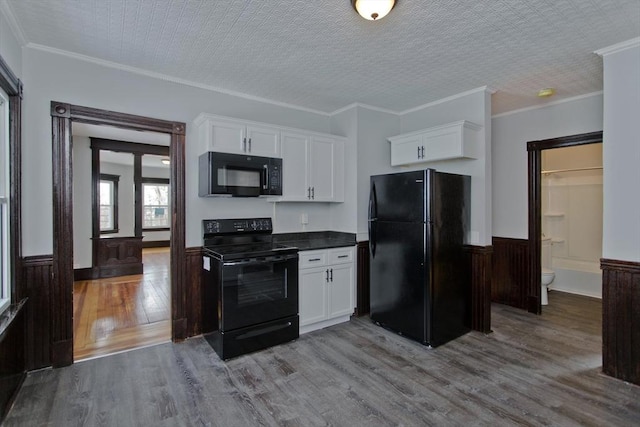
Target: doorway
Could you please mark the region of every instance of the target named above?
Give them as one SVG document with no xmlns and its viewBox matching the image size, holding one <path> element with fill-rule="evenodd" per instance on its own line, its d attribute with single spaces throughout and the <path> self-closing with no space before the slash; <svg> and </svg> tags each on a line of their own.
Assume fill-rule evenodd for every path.
<svg viewBox="0 0 640 427">
<path fill-rule="evenodd" d="M 170 138 L 170 211 L 171 223 L 170 250 L 171 316 L 171 331 L 172 341 L 180 340 L 186 338 L 185 291 L 185 236 L 184 215 L 185 211 L 184 184 L 185 123 L 174 122 L 51 101 L 53 164 L 53 285 L 50 294 L 52 311 L 51 346 L 51 360 L 54 367 L 66 366 L 73 363 L 73 284 L 74 280 L 73 257 L 73 226 L 72 152 L 71 131 L 73 123 L 113 126 L 123 129 L 139 131 L 149 131 L 168 134 Z"/>
<path fill-rule="evenodd" d="M 527 308 L 529 312 L 541 314 L 542 310 L 541 299 L 541 255 L 542 231 L 542 200 L 541 196 L 542 190 L 542 150 L 570 147 L 603 142 L 603 131 L 595 132 L 538 141 L 531 141 L 527 143 L 528 159 L 528 190 L 529 208 L 528 247 L 529 257 L 528 261 L 529 269 L 529 279 L 527 289 Z"/>
<path fill-rule="evenodd" d="M 74 228 L 73 232 L 74 266 L 73 318 L 74 360 L 81 360 L 165 342 L 171 340 L 170 255 L 169 241 L 171 224 L 169 212 L 170 174 L 169 148 L 170 140 L 169 135 L 151 132 L 134 132 L 112 127 L 73 123 L 72 127 L 73 145 L 73 206 Z"/>
</svg>

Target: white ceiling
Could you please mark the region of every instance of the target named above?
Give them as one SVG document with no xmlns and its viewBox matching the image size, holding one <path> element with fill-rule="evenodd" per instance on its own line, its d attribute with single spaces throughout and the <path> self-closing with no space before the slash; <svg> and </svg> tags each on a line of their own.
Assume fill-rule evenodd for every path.
<svg viewBox="0 0 640 427">
<path fill-rule="evenodd" d="M 640 36 L 640 0 L 398 0 L 394 11 L 378 22 L 364 20 L 356 14 L 348 0 L 38 0 L 0 0 L 19 39 L 28 45 L 65 51 L 160 75 L 186 83 L 330 114 L 355 102 L 401 112 L 486 85 L 494 90 L 492 112 L 496 114 L 602 90 L 602 60 L 593 51 Z M 538 88 L 555 87 L 558 95 L 550 99 L 535 98 Z"/>
</svg>

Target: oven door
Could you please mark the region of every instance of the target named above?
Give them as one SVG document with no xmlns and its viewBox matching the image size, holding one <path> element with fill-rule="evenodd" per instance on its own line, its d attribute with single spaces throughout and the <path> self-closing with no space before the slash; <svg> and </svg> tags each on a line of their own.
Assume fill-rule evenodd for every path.
<svg viewBox="0 0 640 427">
<path fill-rule="evenodd" d="M 223 263 L 220 295 L 221 305 L 219 327 L 221 331 L 227 331 L 274 320 L 298 314 L 298 253 L 294 254 L 269 256 L 264 258 L 227 261 Z"/>
</svg>

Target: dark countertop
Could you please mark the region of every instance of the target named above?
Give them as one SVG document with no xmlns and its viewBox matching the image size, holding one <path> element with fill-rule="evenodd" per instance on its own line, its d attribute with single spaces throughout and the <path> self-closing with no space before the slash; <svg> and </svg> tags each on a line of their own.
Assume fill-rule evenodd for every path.
<svg viewBox="0 0 640 427">
<path fill-rule="evenodd" d="M 317 232 L 286 233 L 280 234 L 273 234 L 274 241 L 289 246 L 297 247 L 301 251 L 323 249 L 341 247 L 352 246 L 356 245 L 356 235 L 353 233 L 349 233 L 330 231 L 321 231 Z"/>
</svg>

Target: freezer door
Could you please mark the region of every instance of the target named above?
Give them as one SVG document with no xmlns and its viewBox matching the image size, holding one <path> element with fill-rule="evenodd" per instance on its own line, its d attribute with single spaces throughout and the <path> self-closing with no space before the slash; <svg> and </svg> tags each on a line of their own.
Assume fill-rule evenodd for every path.
<svg viewBox="0 0 640 427">
<path fill-rule="evenodd" d="M 371 197 L 376 204 L 369 210 L 375 214 L 373 220 L 384 221 L 423 222 L 425 219 L 425 171 L 415 171 L 411 172 L 372 176 L 370 181 L 371 189 L 370 187 Z"/>
<path fill-rule="evenodd" d="M 422 343 L 426 343 L 426 296 L 428 284 L 425 272 L 425 243 L 426 223 L 391 222 L 378 220 L 376 224 L 376 255 L 370 259 L 370 316 L 373 321 Z"/>
</svg>

